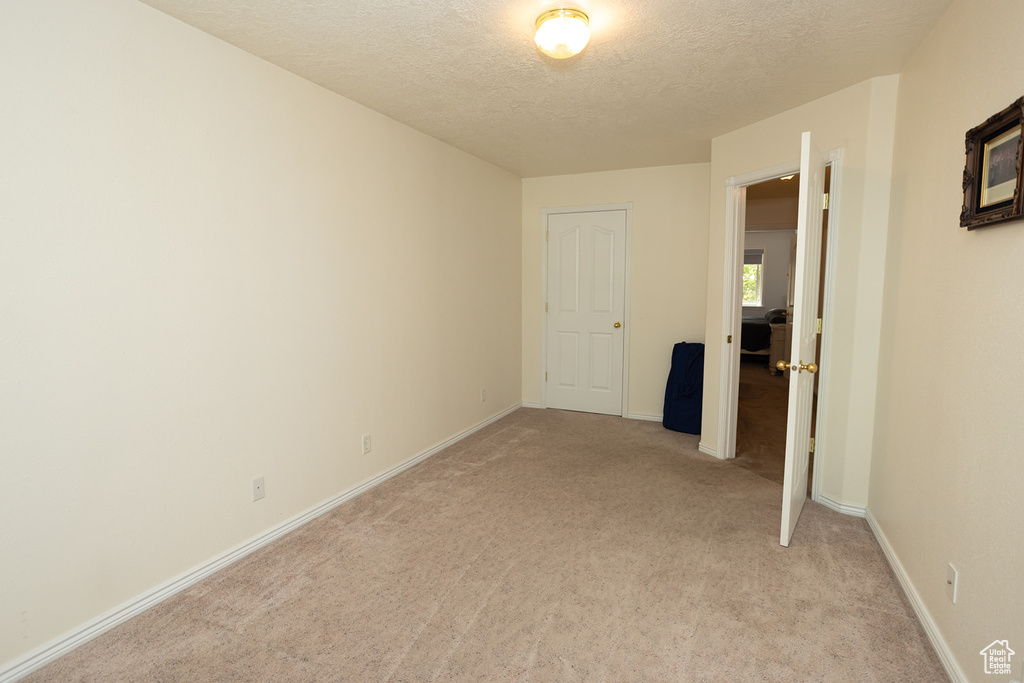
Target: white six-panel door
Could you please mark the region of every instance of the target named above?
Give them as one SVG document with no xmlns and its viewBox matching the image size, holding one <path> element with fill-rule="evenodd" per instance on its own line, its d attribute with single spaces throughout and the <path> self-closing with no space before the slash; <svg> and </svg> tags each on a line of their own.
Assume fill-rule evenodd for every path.
<svg viewBox="0 0 1024 683">
<path fill-rule="evenodd" d="M 546 403 L 547 407 L 617 415 L 622 413 L 623 346 L 625 297 L 626 246 L 626 210 L 616 210 L 547 214 L 547 264 Z"/>
</svg>

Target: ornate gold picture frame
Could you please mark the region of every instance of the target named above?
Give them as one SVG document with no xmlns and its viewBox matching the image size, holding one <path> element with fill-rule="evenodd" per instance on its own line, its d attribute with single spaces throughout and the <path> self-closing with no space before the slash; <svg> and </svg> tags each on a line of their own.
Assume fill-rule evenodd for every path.
<svg viewBox="0 0 1024 683">
<path fill-rule="evenodd" d="M 963 176 L 963 190 L 964 196 L 960 225 L 970 230 L 1024 217 L 1024 191 L 1022 187 L 1022 165 L 1024 161 L 1024 138 L 1022 134 L 1024 119 L 1024 96 L 965 134 L 966 164 Z"/>
</svg>

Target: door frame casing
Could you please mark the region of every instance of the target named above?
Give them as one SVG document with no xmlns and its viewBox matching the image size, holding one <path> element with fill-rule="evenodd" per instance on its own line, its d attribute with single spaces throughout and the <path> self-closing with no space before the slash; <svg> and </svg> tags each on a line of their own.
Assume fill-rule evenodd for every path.
<svg viewBox="0 0 1024 683">
<path fill-rule="evenodd" d="M 719 411 L 716 457 L 727 460 L 735 457 L 738 404 L 738 383 L 740 347 L 739 336 L 742 309 L 739 299 L 739 283 L 745 236 L 745 212 L 746 190 L 748 186 L 800 172 L 799 160 L 795 160 L 764 169 L 726 178 L 725 242 L 721 342 L 723 349 L 720 362 Z M 811 499 L 818 501 L 822 469 L 820 465 L 826 458 L 828 447 L 825 430 L 829 390 L 832 319 L 830 312 L 834 309 L 837 211 L 842 161 L 842 149 L 826 151 L 826 165 L 831 166 L 828 221 L 828 240 L 825 254 L 826 268 L 822 294 L 824 298 L 819 390 L 815 431 L 815 465 L 813 469 Z M 724 343 L 731 334 L 734 344 Z"/>
<path fill-rule="evenodd" d="M 633 202 L 623 203 L 543 208 L 541 212 L 541 242 L 542 246 L 541 273 L 542 277 L 540 306 L 542 313 L 541 338 L 541 369 L 540 373 L 541 393 L 540 408 L 548 409 L 545 375 L 547 371 L 547 345 L 548 317 L 544 307 L 548 300 L 548 242 L 546 238 L 549 215 L 562 214 L 616 211 L 625 211 L 625 258 L 624 287 L 622 380 L 621 385 L 621 416 L 626 417 L 628 413 L 629 344 L 631 328 L 630 319 L 631 245 Z"/>
</svg>

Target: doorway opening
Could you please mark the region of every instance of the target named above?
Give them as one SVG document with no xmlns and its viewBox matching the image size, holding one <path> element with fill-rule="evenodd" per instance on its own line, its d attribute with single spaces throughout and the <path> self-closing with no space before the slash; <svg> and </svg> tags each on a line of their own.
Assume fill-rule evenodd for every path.
<svg viewBox="0 0 1024 683">
<path fill-rule="evenodd" d="M 770 338 L 760 354 L 742 353 L 741 319 L 749 313 L 753 316 L 771 308 L 743 307 L 743 270 L 750 260 L 744 246 L 750 246 L 752 251 L 762 250 L 755 240 L 747 241 L 748 190 L 756 198 L 765 194 L 759 186 L 789 175 L 796 184 L 801 165 L 795 161 L 790 163 L 727 179 L 725 266 L 723 289 L 723 341 L 727 341 L 723 352 L 721 366 L 717 457 L 732 460 L 737 454 L 737 436 L 741 374 L 761 370 L 760 384 L 771 384 L 768 361 L 774 365 L 780 356 L 791 361 L 792 331 L 787 339 L 785 323 L 777 317 L 768 327 L 774 324 L 778 353 L 773 353 Z M 830 325 L 830 311 L 834 302 L 835 220 L 842 150 L 833 150 L 824 156 L 828 198 L 825 205 L 829 210 L 822 215 L 823 235 L 818 283 L 818 311 L 805 313 L 806 317 L 821 317 L 822 323 L 817 339 L 818 349 L 816 357 L 821 368 L 814 380 L 814 407 L 811 425 L 815 465 L 808 476 L 810 498 L 818 500 L 823 464 L 827 459 L 827 443 L 825 431 L 827 410 Z M 755 210 L 750 222 L 753 234 L 796 228 L 795 224 L 778 218 L 773 219 Z M 790 432 L 784 416 L 773 418 L 775 433 L 767 438 L 782 439 Z M 793 279 L 788 278 L 785 321 L 792 321 Z M 765 246 L 761 255 L 765 277 L 772 277 L 767 272 L 773 248 Z M 760 303 L 773 303 L 768 298 Z"/>
<path fill-rule="evenodd" d="M 742 312 L 740 335 L 740 359 L 737 376 L 737 410 L 735 464 L 781 485 L 784 481 L 789 391 L 789 371 L 778 369 L 777 362 L 788 359 L 793 337 L 793 316 L 799 185 L 799 173 L 746 186 L 742 279 L 739 295 Z M 828 207 L 823 214 L 817 318 L 825 320 L 825 268 L 828 245 Z M 815 434 L 820 375 L 816 375 L 812 405 L 811 436 Z M 826 167 L 824 181 L 825 195 L 830 193 L 831 167 Z M 814 455 L 808 456 L 811 475 L 808 481 L 808 494 L 812 490 Z M 816 358 L 821 358 L 821 339 L 819 335 Z"/>
</svg>

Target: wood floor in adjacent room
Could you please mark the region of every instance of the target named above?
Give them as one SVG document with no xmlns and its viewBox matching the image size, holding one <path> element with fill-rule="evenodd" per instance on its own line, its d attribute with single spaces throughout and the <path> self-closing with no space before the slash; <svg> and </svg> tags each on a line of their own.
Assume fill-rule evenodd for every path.
<svg viewBox="0 0 1024 683">
<path fill-rule="evenodd" d="M 554 410 L 521 409 L 107 633 L 29 677 L 28 681 L 666 681 L 937 681 L 946 679 L 865 521 L 807 503 L 790 549 L 778 546 L 781 484 L 697 452 L 697 437 L 664 430 L 661 424 Z"/>
<path fill-rule="evenodd" d="M 733 463 L 781 485 L 784 478 L 785 450 L 789 380 L 780 373 L 769 371 L 766 356 L 741 355 L 737 418 L 736 445 L 736 456 Z"/>
</svg>

